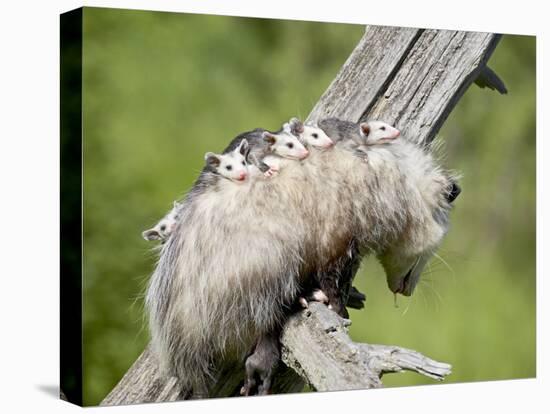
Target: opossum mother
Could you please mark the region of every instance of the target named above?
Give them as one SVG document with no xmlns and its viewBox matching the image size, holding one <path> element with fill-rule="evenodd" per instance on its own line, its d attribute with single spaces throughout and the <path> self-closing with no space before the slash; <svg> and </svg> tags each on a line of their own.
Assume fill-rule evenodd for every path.
<svg viewBox="0 0 550 414">
<path fill-rule="evenodd" d="M 356 243 L 361 249 L 384 253 L 386 262 L 403 264 L 402 256 L 409 259 L 434 250 L 446 232 L 449 207 L 444 198 L 452 185 L 450 179 L 437 166 L 429 153 L 415 147 L 396 150 L 393 146 L 372 153 L 366 161 L 338 147 L 314 153 L 303 162 L 290 163 L 273 180 L 255 179 L 239 184 L 217 179 L 205 169 L 184 201 L 179 221 L 172 236 L 164 246 L 148 289 L 146 303 L 149 313 L 153 347 L 166 373 L 177 376 L 184 387 L 193 389 L 195 394 L 206 395 L 219 363 L 225 360 L 242 360 L 257 338 L 272 331 L 283 319 L 285 306 L 296 300 L 304 275 L 329 269 L 348 255 L 350 245 Z M 244 138 L 254 141 L 260 131 L 256 130 L 236 136 L 229 149 Z"/>
</svg>

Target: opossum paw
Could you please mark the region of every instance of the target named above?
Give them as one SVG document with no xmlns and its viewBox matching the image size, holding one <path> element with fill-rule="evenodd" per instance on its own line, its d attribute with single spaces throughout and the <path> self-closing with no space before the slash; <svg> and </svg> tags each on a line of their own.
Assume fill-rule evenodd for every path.
<svg viewBox="0 0 550 414">
<path fill-rule="evenodd" d="M 280 357 L 278 335 L 264 335 L 256 345 L 254 352 L 245 360 L 245 378 L 243 387 L 241 389 L 241 395 L 266 395 L 270 393 L 273 375 L 278 365 Z"/>
<path fill-rule="evenodd" d="M 267 395 L 271 394 L 271 386 L 272 380 L 271 376 L 263 378 L 262 377 L 262 382 L 263 383 L 258 386 L 258 395 Z"/>
<path fill-rule="evenodd" d="M 298 300 L 299 304 L 305 309 L 308 309 L 308 302 L 305 297 L 300 297 Z"/>
<path fill-rule="evenodd" d="M 342 305 L 341 302 L 337 301 L 330 301 L 327 308 L 333 311 L 339 315 L 344 318 L 348 318 L 349 314 L 345 306 Z"/>
<path fill-rule="evenodd" d="M 317 290 L 314 290 L 311 296 L 312 299 L 318 302 L 324 303 L 327 304 L 329 303 L 329 299 L 325 293 L 321 290 L 319 289 L 315 289 Z"/>
<path fill-rule="evenodd" d="M 253 391 L 256 387 L 256 382 L 254 378 L 249 378 L 245 379 L 245 382 L 240 391 L 240 395 L 242 396 L 246 396 L 253 395 Z"/>
<path fill-rule="evenodd" d="M 268 178 L 271 178 L 277 175 L 280 168 L 272 166 L 264 173 L 264 176 Z"/>
</svg>

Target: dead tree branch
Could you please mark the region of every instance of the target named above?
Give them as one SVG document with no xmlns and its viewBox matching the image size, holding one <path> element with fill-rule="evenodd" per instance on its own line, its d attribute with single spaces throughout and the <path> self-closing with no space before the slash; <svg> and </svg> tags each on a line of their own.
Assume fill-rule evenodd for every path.
<svg viewBox="0 0 550 414">
<path fill-rule="evenodd" d="M 332 83 L 312 110 L 308 122 L 328 117 L 337 117 L 355 122 L 369 118 L 383 120 L 398 127 L 404 136 L 422 145 L 432 140 L 466 89 L 483 73 L 487 73 L 486 63 L 501 37 L 497 34 L 440 30 L 427 30 L 370 26 Z M 318 391 L 381 387 L 381 374 L 409 370 L 440 380 L 450 373 L 450 366 L 430 359 L 414 351 L 394 346 L 359 344 L 353 343 L 347 334 L 347 321 L 320 305 L 313 304 L 309 309 L 291 317 L 285 327 L 281 338 L 284 362 L 290 369 L 284 367 L 278 372 L 274 385 L 274 392 L 295 392 L 302 389 L 305 381 Z M 179 400 L 188 397 L 173 378 L 160 378 L 152 351 L 148 346 L 119 383 L 103 401 L 101 405 L 110 405 Z M 243 369 L 241 365 L 223 367 L 211 395 L 217 397 L 237 395 L 243 378 Z M 501 81 L 496 89 L 503 90 L 504 85 Z"/>
</svg>

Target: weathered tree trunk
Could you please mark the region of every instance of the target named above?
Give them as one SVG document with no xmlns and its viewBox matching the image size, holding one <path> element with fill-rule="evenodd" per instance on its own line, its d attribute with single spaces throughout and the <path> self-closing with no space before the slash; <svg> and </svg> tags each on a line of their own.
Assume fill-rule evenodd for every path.
<svg viewBox="0 0 550 414">
<path fill-rule="evenodd" d="M 504 84 L 485 65 L 498 42 L 500 35 L 485 33 L 370 26 L 332 83 L 313 109 L 307 121 L 314 121 L 328 117 L 336 117 L 356 122 L 367 118 L 384 120 L 400 129 L 405 137 L 421 144 L 432 140 L 468 86 L 480 76 L 480 85 L 505 92 Z M 336 390 L 380 387 L 382 373 L 412 370 L 439 380 L 450 373 L 450 366 L 429 359 L 414 351 L 392 346 L 360 344 L 353 343 L 348 336 L 346 327 L 350 324 L 322 305 L 312 304 L 309 309 L 292 316 L 285 325 L 281 337 L 283 360 L 289 368 L 283 365 L 277 374 L 273 392 L 294 392 L 302 389 L 305 381 L 316 390 Z M 174 378 L 160 378 L 152 350 L 148 346 L 119 383 L 100 405 L 111 405 L 180 400 L 189 397 Z M 244 376 L 243 364 L 224 367 L 211 394 L 217 397 L 237 395 Z"/>
</svg>

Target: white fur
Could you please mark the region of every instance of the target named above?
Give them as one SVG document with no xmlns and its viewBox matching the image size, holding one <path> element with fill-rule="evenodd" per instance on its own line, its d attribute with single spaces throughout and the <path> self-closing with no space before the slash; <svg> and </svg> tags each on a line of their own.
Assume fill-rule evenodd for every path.
<svg viewBox="0 0 550 414">
<path fill-rule="evenodd" d="M 450 181 L 427 152 L 400 139 L 395 145 L 371 147 L 366 161 L 337 146 L 330 151 L 313 151 L 305 162 L 290 162 L 281 169 L 277 180 L 250 179 L 237 186 L 226 180 L 218 180 L 207 186 L 197 184 L 187 197 L 173 235 L 163 247 L 157 267 L 151 279 L 146 299 L 154 348 L 164 369 L 179 377 L 184 386 L 204 391 L 217 371 L 214 362 L 226 359 L 240 361 L 249 350 L 258 336 L 267 332 L 283 320 L 284 304 L 295 302 L 300 284 L 313 272 L 329 268 L 334 262 L 347 255 L 350 244 L 355 240 L 364 252 L 375 252 L 386 269 L 390 288 L 398 289 L 412 263 L 430 255 L 440 242 L 446 231 L 449 206 L 444 203 L 444 192 Z"/>
<path fill-rule="evenodd" d="M 246 140 L 243 140 L 239 146 L 234 150 L 224 154 L 216 154 L 211 152 L 205 153 L 205 159 L 215 170 L 219 175 L 232 181 L 239 182 L 243 182 L 249 175 L 248 167 L 244 153 L 243 148 L 246 144 Z"/>
<path fill-rule="evenodd" d="M 368 121 L 370 122 L 360 124 L 360 133 L 364 140 L 366 145 L 374 145 L 389 142 L 395 139 L 400 135 L 400 131 L 392 126 L 384 122 L 380 121 Z"/>
<path fill-rule="evenodd" d="M 273 136 L 277 137 L 276 138 L 276 142 L 271 146 L 272 154 L 285 158 L 297 160 L 302 160 L 306 158 L 309 154 L 309 152 L 299 140 L 294 136 L 285 132 L 282 132 Z"/>
<path fill-rule="evenodd" d="M 142 233 L 142 237 L 146 240 L 150 241 L 155 240 L 160 240 L 165 241 L 171 234 L 176 224 L 179 215 L 179 211 L 181 204 L 174 200 L 173 208 L 152 228 L 147 230 Z"/>
<path fill-rule="evenodd" d="M 334 145 L 334 141 L 320 128 L 312 124 L 308 124 L 304 125 L 298 118 L 294 117 L 283 125 L 283 130 L 288 134 L 296 136 L 299 140 L 307 146 L 318 148 L 329 148 Z"/>
</svg>

